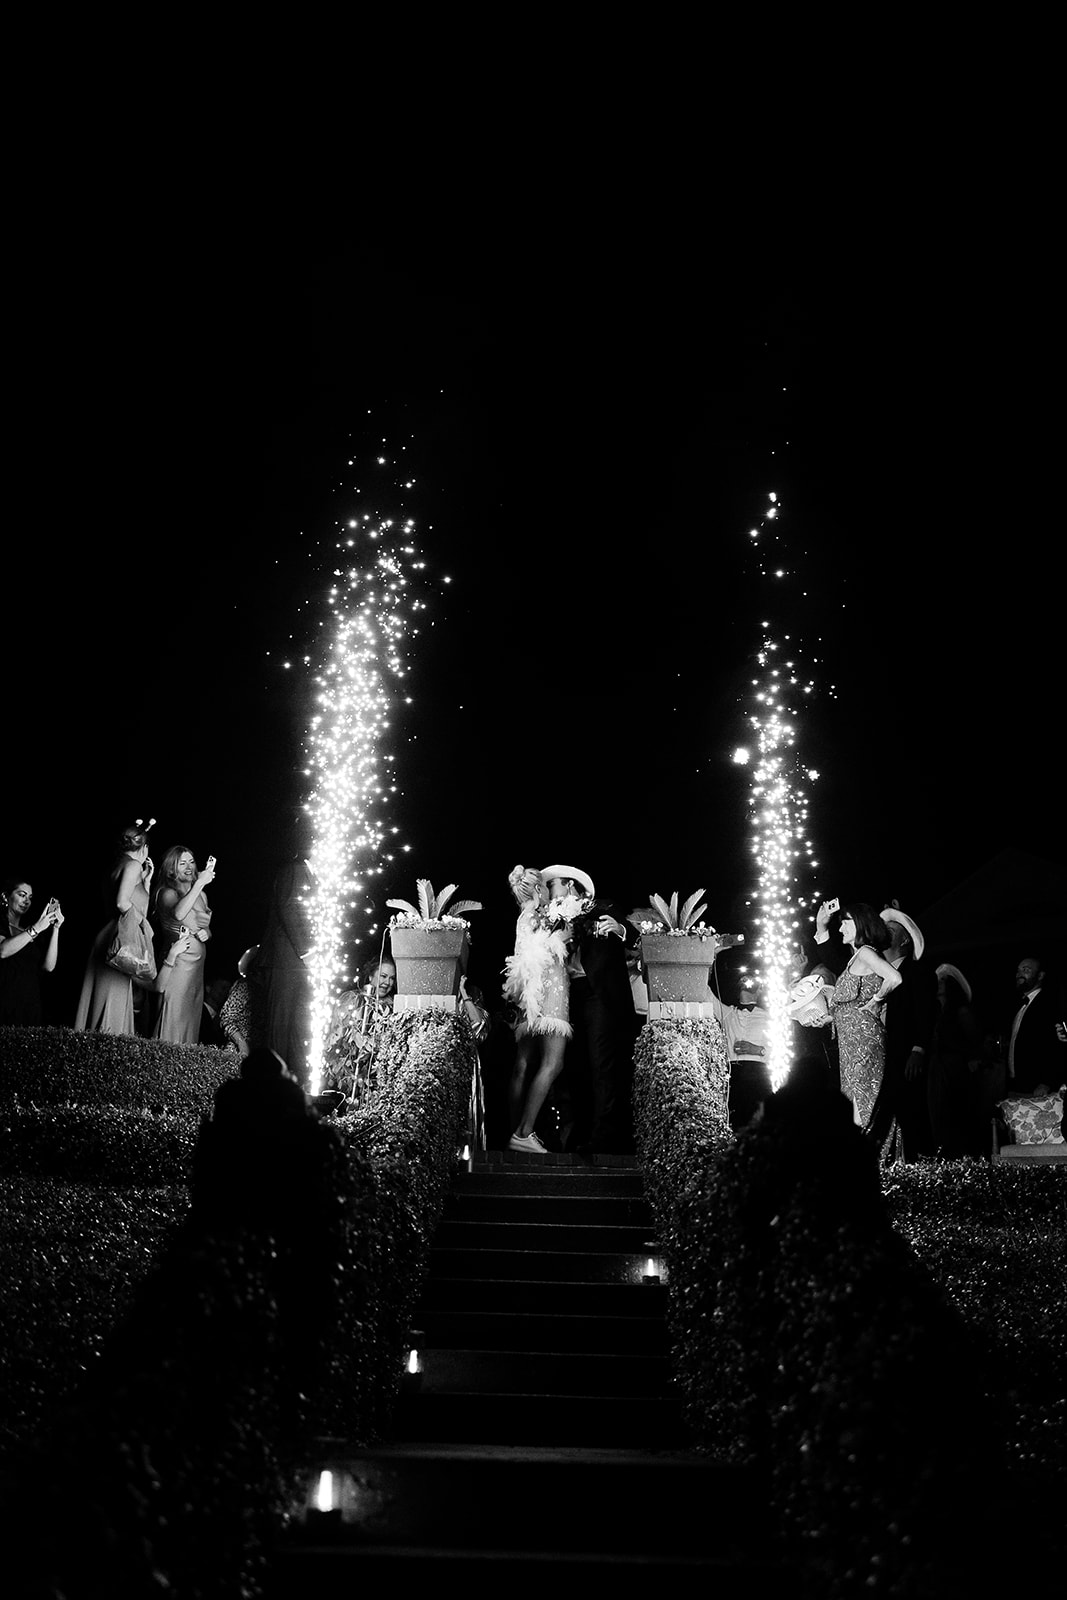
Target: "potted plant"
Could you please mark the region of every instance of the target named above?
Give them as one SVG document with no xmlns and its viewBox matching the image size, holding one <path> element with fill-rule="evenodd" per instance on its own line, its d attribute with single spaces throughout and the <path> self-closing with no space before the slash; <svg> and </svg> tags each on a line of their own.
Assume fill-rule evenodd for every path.
<svg viewBox="0 0 1067 1600">
<path fill-rule="evenodd" d="M 649 918 L 640 922 L 642 956 L 650 1001 L 710 1001 L 708 975 L 715 952 L 728 944 L 741 942 L 741 936 L 718 935 L 715 929 L 700 921 L 707 904 L 699 901 L 704 889 L 698 889 L 679 907 L 679 892 L 674 892 L 669 903 L 657 894 L 650 895 Z"/>
<path fill-rule="evenodd" d="M 450 884 L 437 895 L 429 879 L 418 879 L 418 905 L 399 899 L 390 899 L 385 903 L 396 912 L 389 923 L 391 952 L 397 968 L 397 995 L 458 995 L 460 976 L 466 972 L 469 950 L 469 925 L 462 913 L 482 909 L 482 903 L 470 900 L 451 901 L 458 885 Z"/>
</svg>

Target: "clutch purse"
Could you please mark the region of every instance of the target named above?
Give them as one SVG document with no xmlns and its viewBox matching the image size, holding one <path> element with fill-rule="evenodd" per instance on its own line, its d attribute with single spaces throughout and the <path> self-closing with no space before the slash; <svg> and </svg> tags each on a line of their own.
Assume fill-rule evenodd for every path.
<svg viewBox="0 0 1067 1600">
<path fill-rule="evenodd" d="M 119 916 L 114 934 L 106 951 L 105 960 L 108 965 L 127 976 L 142 982 L 151 982 L 156 978 L 157 972 L 150 931 L 141 916 L 132 908 Z"/>
</svg>

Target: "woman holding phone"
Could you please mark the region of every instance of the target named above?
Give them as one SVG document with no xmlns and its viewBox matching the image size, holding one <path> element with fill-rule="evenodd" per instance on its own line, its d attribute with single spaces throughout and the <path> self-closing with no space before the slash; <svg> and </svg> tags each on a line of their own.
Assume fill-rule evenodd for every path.
<svg viewBox="0 0 1067 1600">
<path fill-rule="evenodd" d="M 204 892 L 214 877 L 214 858 L 210 856 L 204 869 L 198 869 L 193 853 L 188 847 L 172 846 L 163 857 L 153 908 L 153 917 L 165 954 L 158 964 L 157 982 L 158 1010 L 151 1037 L 179 1044 L 198 1044 L 204 999 L 205 945 L 209 938 L 212 913 Z"/>
<path fill-rule="evenodd" d="M 55 970 L 58 953 L 58 932 L 64 918 L 57 900 L 51 898 L 40 915 L 31 920 L 33 888 L 26 880 L 10 879 L 4 882 L 0 897 L 0 1025 L 39 1026 L 43 1023 L 41 975 Z"/>
</svg>

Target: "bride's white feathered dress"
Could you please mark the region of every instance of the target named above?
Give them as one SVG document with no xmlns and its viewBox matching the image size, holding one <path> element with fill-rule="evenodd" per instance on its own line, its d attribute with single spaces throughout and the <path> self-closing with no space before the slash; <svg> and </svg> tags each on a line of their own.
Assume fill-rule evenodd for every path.
<svg viewBox="0 0 1067 1600">
<path fill-rule="evenodd" d="M 520 907 L 514 953 L 505 961 L 503 995 L 520 1009 L 520 1018 L 515 1037 L 520 1038 L 527 1034 L 557 1034 L 570 1038 L 572 1031 L 569 1016 L 569 979 L 567 965 L 572 935 L 568 922 L 555 917 L 550 923 L 546 918 L 547 892 L 538 872 L 517 865 L 508 878 Z"/>
</svg>

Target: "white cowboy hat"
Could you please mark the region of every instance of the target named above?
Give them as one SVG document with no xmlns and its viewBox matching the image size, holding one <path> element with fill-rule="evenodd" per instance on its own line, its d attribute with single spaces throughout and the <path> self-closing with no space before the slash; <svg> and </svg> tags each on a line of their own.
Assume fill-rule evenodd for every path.
<svg viewBox="0 0 1067 1600">
<path fill-rule="evenodd" d="M 881 913 L 882 920 L 888 923 L 894 922 L 904 927 L 910 936 L 912 942 L 915 959 L 921 959 L 925 946 L 924 937 L 914 920 L 906 913 L 894 907 L 887 907 Z"/>
<path fill-rule="evenodd" d="M 951 963 L 943 962 L 936 969 L 936 974 L 939 979 L 947 977 L 952 979 L 958 984 L 968 1003 L 972 1002 L 972 993 L 970 984 L 958 967 Z"/>
<path fill-rule="evenodd" d="M 541 876 L 546 885 L 554 878 L 569 879 L 584 886 L 587 896 L 593 898 L 595 894 L 593 881 L 588 874 L 572 866 L 560 864 L 553 864 L 541 870 Z"/>
</svg>

